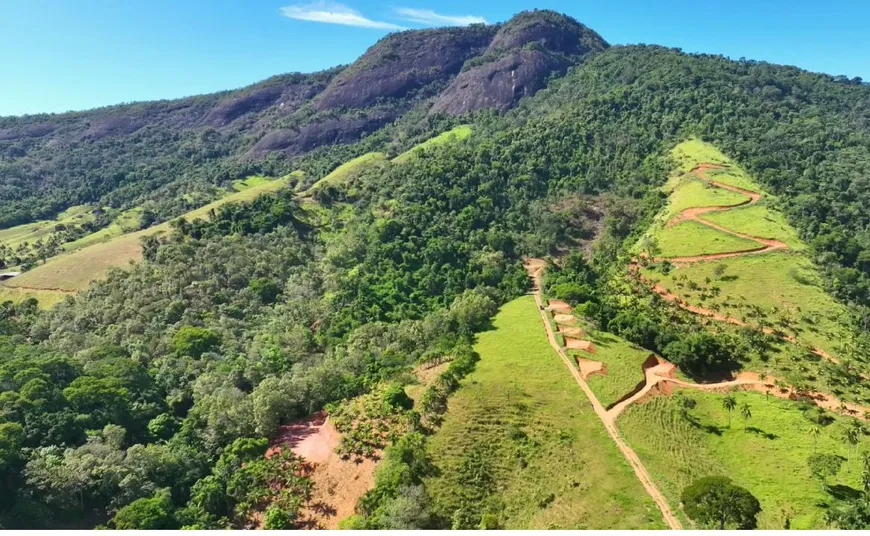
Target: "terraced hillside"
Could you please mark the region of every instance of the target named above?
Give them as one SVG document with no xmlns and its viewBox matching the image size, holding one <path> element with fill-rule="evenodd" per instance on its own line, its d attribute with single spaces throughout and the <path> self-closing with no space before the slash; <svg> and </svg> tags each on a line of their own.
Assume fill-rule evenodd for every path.
<svg viewBox="0 0 870 536">
<path fill-rule="evenodd" d="M 751 370 L 810 383 L 819 390 L 841 394 L 845 391 L 829 368 L 841 362 L 851 330 L 851 321 L 848 311 L 824 290 L 819 272 L 805 252 L 806 246 L 776 208 L 776 199 L 765 192 L 740 168 L 712 146 L 693 140 L 679 145 L 672 151 L 681 171 L 669 182 L 670 202 L 635 251 L 655 261 L 639 269 L 641 279 L 663 297 L 694 313 L 712 319 L 724 330 L 747 326 L 773 336 L 778 342 L 777 354 L 767 362 L 752 362 L 745 365 Z M 847 399 L 866 403 L 864 388 L 858 385 L 848 391 Z M 863 375 L 869 371 L 866 363 L 853 361 Z"/>
</svg>

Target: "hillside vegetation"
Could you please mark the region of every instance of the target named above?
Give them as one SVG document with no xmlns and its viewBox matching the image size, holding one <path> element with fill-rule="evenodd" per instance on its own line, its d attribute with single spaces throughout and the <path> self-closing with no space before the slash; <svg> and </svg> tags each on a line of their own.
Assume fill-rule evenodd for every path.
<svg viewBox="0 0 870 536">
<path fill-rule="evenodd" d="M 169 222 L 135 232 L 125 232 L 123 224 L 119 222 L 70 244 L 70 253 L 61 255 L 3 284 L 0 288 L 19 289 L 36 292 L 33 296 L 38 299 L 41 291 L 50 292 L 55 290 L 71 292 L 86 289 L 92 282 L 103 279 L 112 268 L 125 268 L 131 263 L 142 259 L 142 238 L 171 231 L 172 227 Z M 287 186 L 287 179 L 265 180 L 258 179 L 242 186 L 241 191 L 227 195 L 219 200 L 184 214 L 182 218 L 189 221 L 209 217 L 217 209 L 225 204 L 251 201 L 266 192 L 274 192 Z"/>
<path fill-rule="evenodd" d="M 524 297 L 506 304 L 495 318 L 492 330 L 481 333 L 475 348 L 481 360 L 449 402 L 448 412 L 442 427 L 431 439 L 430 453 L 439 476 L 426 483 L 437 511 L 457 528 L 476 528 L 484 517 L 502 529 L 568 529 L 663 528 L 660 514 L 646 495 L 572 379 L 548 344 L 532 297 Z"/>
<path fill-rule="evenodd" d="M 775 355 L 753 363 L 750 368 L 795 382 L 797 378 L 803 378 L 800 383 L 819 386 L 838 395 L 849 392 L 852 400 L 868 400 L 865 388 L 850 378 L 851 372 L 839 370 L 836 364 L 845 359 L 858 371 L 867 372 L 870 368 L 865 358 L 854 353 L 848 344 L 854 332 L 854 318 L 826 292 L 820 271 L 805 253 L 807 247 L 772 204 L 776 202 L 733 162 L 710 146 L 694 141 L 677 146 L 674 153 L 682 168 L 693 169 L 709 160 L 724 167 L 704 173 L 710 180 L 742 188 L 765 196 L 749 206 L 699 214 L 700 221 L 684 221 L 675 225 L 661 217 L 656 220 L 652 233 L 659 243 L 659 255 L 664 259 L 708 254 L 712 257 L 678 265 L 674 268 L 652 265 L 641 272 L 663 289 L 689 304 L 729 320 L 724 325 L 744 324 L 790 339 Z M 760 253 L 717 259 L 714 254 L 756 250 Z M 679 217 L 671 207 L 662 211 L 671 218 Z M 678 186 L 671 194 L 672 198 L 680 199 Z M 729 235 L 726 231 L 744 233 L 744 237 Z M 721 230 L 708 227 L 705 221 L 718 225 Z M 765 239 L 773 242 L 761 243 L 748 237 Z"/>
<path fill-rule="evenodd" d="M 11 528 L 295 528 L 301 526 L 313 482 L 290 451 L 264 458 L 281 426 L 298 422 L 325 408 L 338 409 L 349 452 L 378 455 L 373 485 L 345 525 L 356 528 L 529 527 L 659 528 L 692 523 L 676 503 L 691 478 L 727 473 L 761 501 L 760 525 L 773 528 L 787 517 L 799 527 L 867 528 L 866 497 L 859 488 L 860 408 L 870 407 L 866 388 L 870 278 L 866 176 L 870 173 L 870 88 L 856 80 L 654 46 L 609 46 L 596 32 L 561 14 L 532 10 L 503 24 L 402 32 L 383 38 L 351 65 L 319 73 L 281 75 L 238 91 L 65 114 L 0 119 L 0 229 L 51 221 L 74 206 L 101 208 L 54 243 L 59 247 L 99 232 L 110 238 L 58 256 L 43 247 L 29 271 L 6 284 L 77 291 L 47 311 L 21 296 L 0 306 L 0 525 Z M 522 259 L 545 258 L 544 294 L 567 302 L 613 374 L 589 377 L 592 390 L 611 406 L 645 380 L 637 364 L 652 354 L 680 368 L 669 381 L 691 389 L 753 370 L 777 378 L 771 401 L 759 393 L 736 394 L 753 408 L 744 433 L 738 412 L 728 430 L 717 392 L 704 393 L 676 422 L 672 398 L 635 400 L 620 414 L 596 415 L 544 336 Z M 825 428 L 818 447 L 842 454 L 834 440 L 849 429 L 852 465 L 823 487 L 801 470 L 812 451 L 801 418 Z M 414 405 L 404 394 L 412 370 L 431 363 L 450 363 Z M 747 202 L 752 203 L 667 226 L 667 213 Z M 744 246 L 746 240 L 766 247 L 750 255 L 697 259 L 689 256 Z M 357 418 L 359 406 L 388 414 L 397 431 L 375 429 L 379 419 Z M 667 496 L 676 519 L 656 507 L 655 485 Z M 615 425 L 637 450 L 637 461 L 624 455 Z M 137 220 L 145 230 L 114 236 Z M 2 297 L 23 291 L 2 285 Z M 826 402 L 834 416 L 812 406 Z"/>
</svg>

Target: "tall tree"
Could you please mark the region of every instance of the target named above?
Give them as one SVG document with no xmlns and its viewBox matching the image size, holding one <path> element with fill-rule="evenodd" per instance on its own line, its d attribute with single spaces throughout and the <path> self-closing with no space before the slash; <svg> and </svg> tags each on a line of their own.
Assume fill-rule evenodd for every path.
<svg viewBox="0 0 870 536">
<path fill-rule="evenodd" d="M 722 407 L 727 411 L 728 415 L 728 427 L 731 428 L 731 412 L 736 408 L 737 404 L 736 400 L 734 396 L 729 394 L 725 396 L 722 400 Z"/>
</svg>

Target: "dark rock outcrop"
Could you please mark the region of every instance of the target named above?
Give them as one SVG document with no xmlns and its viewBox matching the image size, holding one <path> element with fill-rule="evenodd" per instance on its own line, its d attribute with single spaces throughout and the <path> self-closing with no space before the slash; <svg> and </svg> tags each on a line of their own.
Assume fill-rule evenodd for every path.
<svg viewBox="0 0 870 536">
<path fill-rule="evenodd" d="M 474 25 L 470 27 L 410 31 L 389 35 L 374 45 L 358 60 L 338 75 L 316 100 L 317 109 L 323 110 L 342 107 L 355 108 L 365 108 L 383 99 L 402 98 L 435 82 L 444 81 L 459 72 L 465 61 L 483 52 L 491 41 L 495 32 L 495 27 Z"/>
<path fill-rule="evenodd" d="M 532 95 L 546 86 L 548 78 L 554 73 L 563 74 L 572 65 L 579 63 L 588 54 L 604 50 L 608 45 L 598 34 L 571 18 L 551 11 L 532 11 L 519 14 L 501 27 L 484 54 L 467 62 L 463 70 L 441 94 L 431 109 L 431 113 L 443 113 L 458 115 L 479 109 L 488 108 L 504 111 L 516 105 L 520 99 Z"/>
<path fill-rule="evenodd" d="M 535 50 L 523 50 L 461 74 L 441 96 L 432 108 L 432 113 L 444 113 L 456 115 L 479 109 L 490 108 L 500 111 L 507 110 L 524 97 L 532 95 L 544 87 L 548 76 L 555 71 L 564 72 L 568 65 L 566 60 Z"/>
</svg>

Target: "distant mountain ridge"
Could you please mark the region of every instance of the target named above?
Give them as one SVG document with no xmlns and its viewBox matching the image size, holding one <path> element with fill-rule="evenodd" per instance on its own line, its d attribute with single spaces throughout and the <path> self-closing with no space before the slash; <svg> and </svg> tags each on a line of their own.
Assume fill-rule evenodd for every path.
<svg viewBox="0 0 870 536">
<path fill-rule="evenodd" d="M 431 111 L 457 115 L 484 108 L 507 110 L 545 86 L 546 79 L 554 72 L 563 73 L 567 67 L 608 46 L 602 37 L 570 17 L 555 12 L 536 10 L 519 14 L 504 24 L 403 31 L 382 38 L 350 66 L 309 74 L 280 75 L 237 90 L 171 100 L 118 105 L 88 111 L 0 118 L 0 141 L 35 139 L 64 143 L 100 140 L 107 137 L 131 135 L 144 128 L 156 126 L 185 129 L 213 128 L 230 132 L 243 132 L 257 138 L 252 151 L 259 155 L 274 151 L 301 153 L 323 144 L 348 142 L 394 119 L 425 98 L 435 98 Z M 346 118 L 349 109 L 370 109 L 365 118 Z"/>
</svg>

